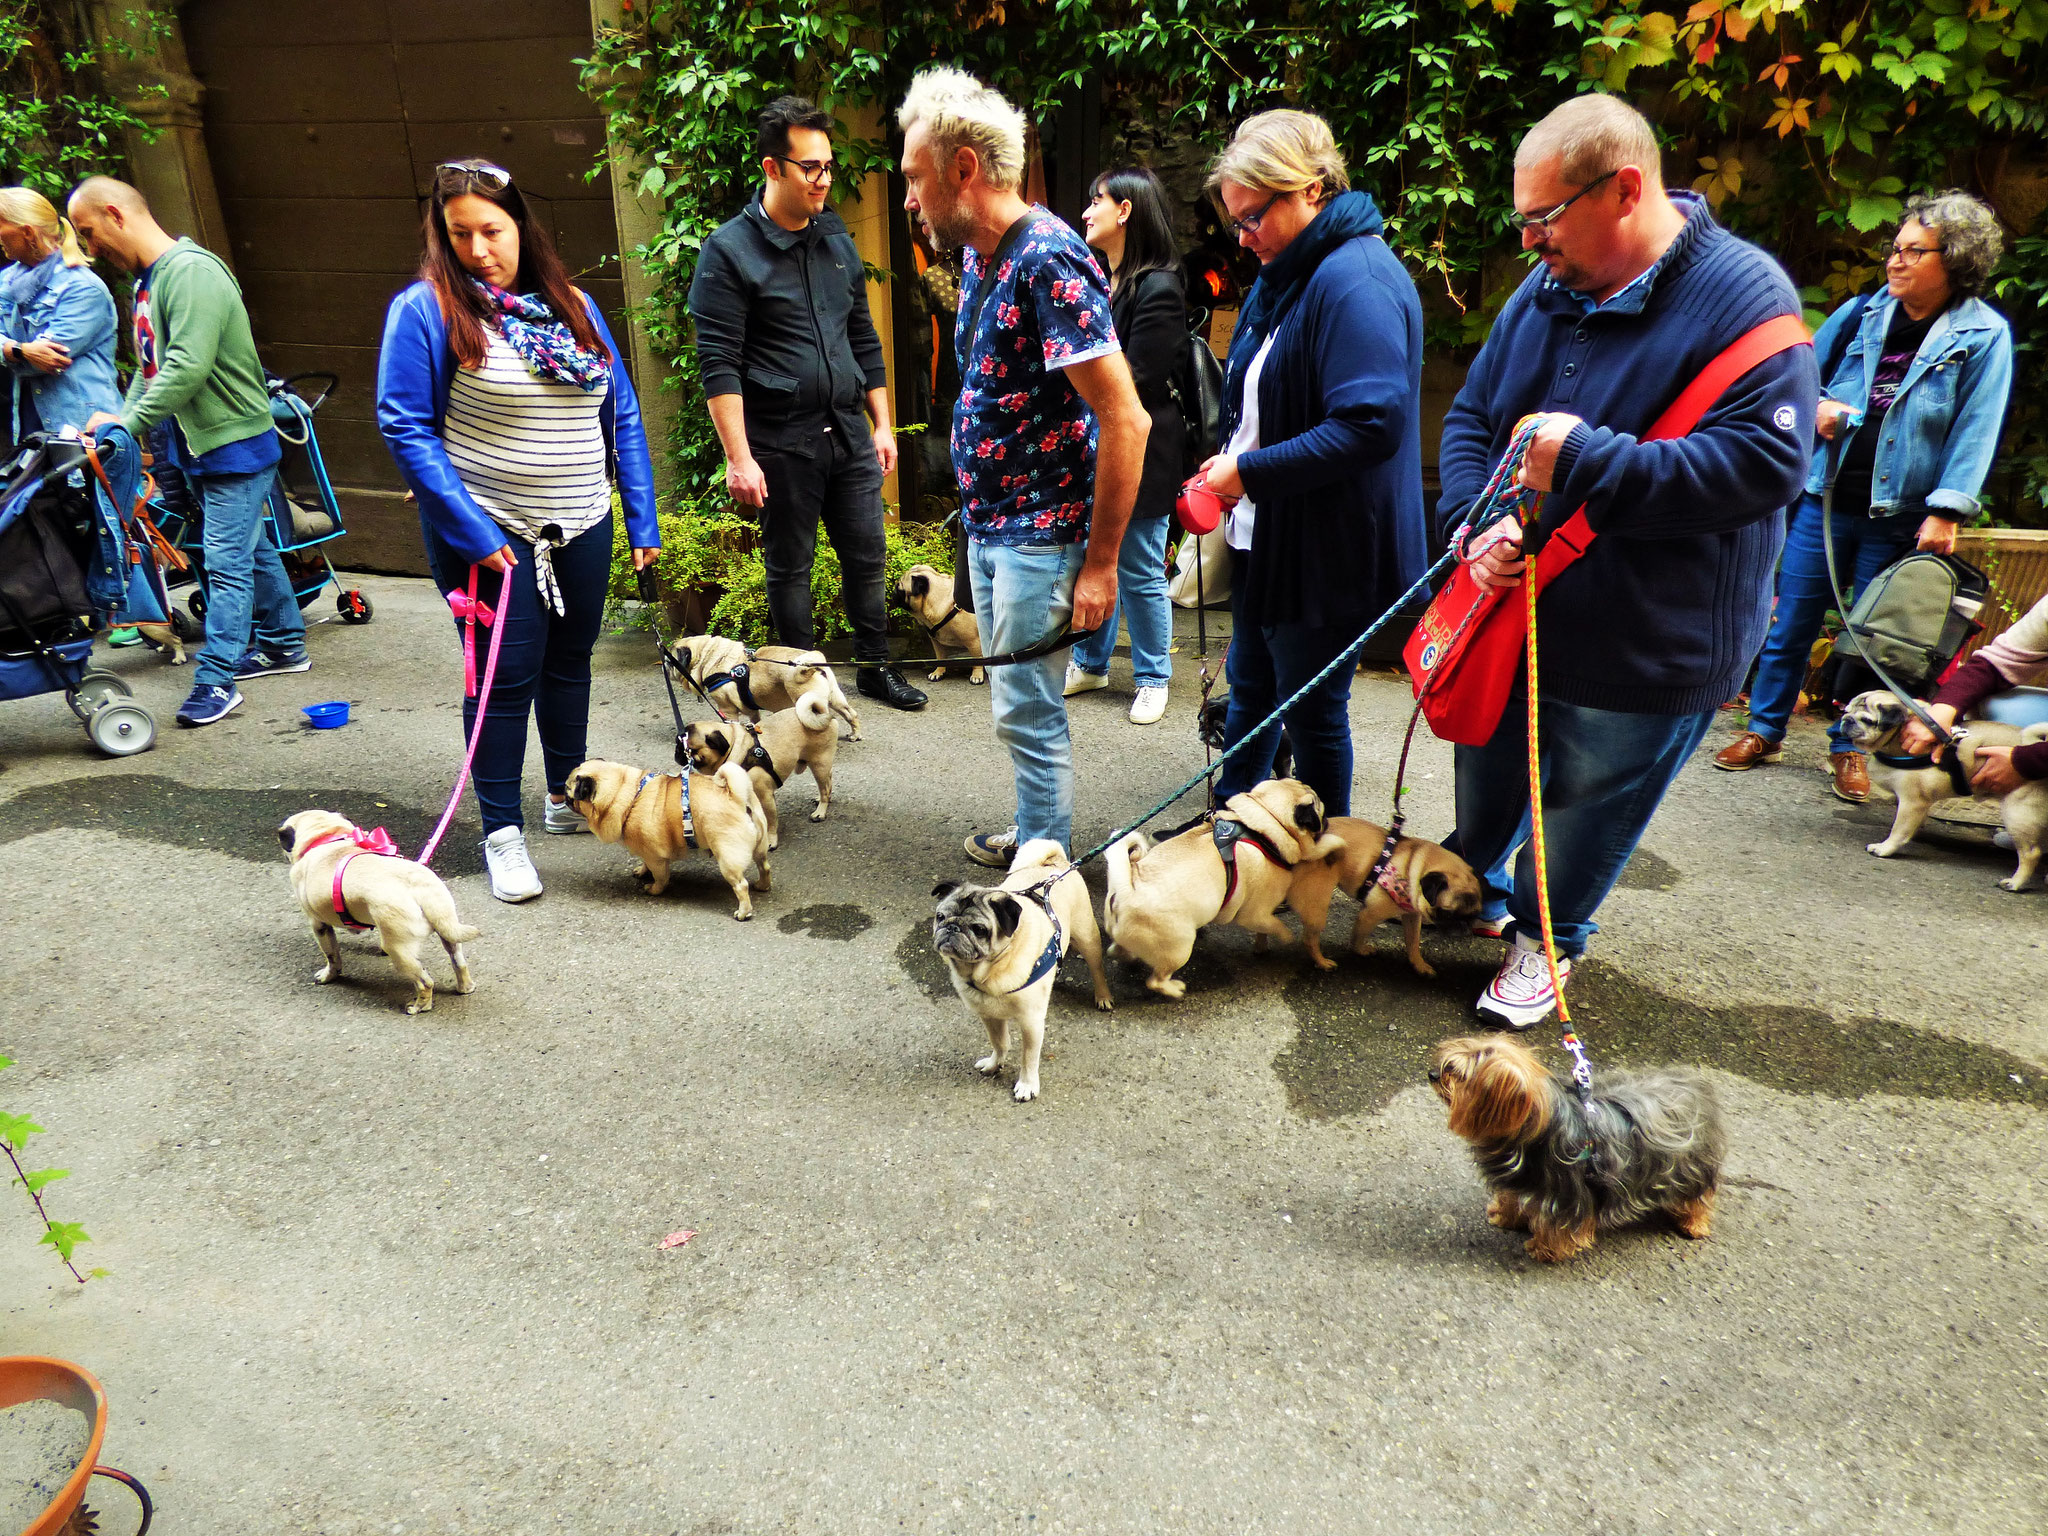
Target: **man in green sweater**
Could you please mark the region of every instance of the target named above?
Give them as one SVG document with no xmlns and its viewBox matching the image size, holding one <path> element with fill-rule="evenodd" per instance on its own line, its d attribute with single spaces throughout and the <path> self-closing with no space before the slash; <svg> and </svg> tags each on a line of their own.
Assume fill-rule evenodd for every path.
<svg viewBox="0 0 2048 1536">
<path fill-rule="evenodd" d="M 238 680 L 309 670 L 302 615 L 263 516 L 281 450 L 272 423 L 264 377 L 239 287 L 222 260 L 189 238 L 173 238 L 156 222 L 139 190 L 109 177 L 92 177 L 81 184 L 69 199 L 69 216 L 87 250 L 135 274 L 133 325 L 137 370 L 119 413 L 95 412 L 86 430 L 115 421 L 143 441 L 161 423 L 170 460 L 186 477 L 202 509 L 207 598 L 205 643 L 196 660 L 194 689 L 176 716 L 182 726 L 201 726 L 220 720 L 242 703 Z"/>
</svg>

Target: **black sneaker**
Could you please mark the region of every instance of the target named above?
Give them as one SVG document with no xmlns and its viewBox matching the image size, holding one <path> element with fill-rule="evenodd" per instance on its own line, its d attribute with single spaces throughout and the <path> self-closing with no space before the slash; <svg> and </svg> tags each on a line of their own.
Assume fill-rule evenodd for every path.
<svg viewBox="0 0 2048 1536">
<path fill-rule="evenodd" d="M 209 685 L 197 685 L 176 713 L 177 723 L 182 726 L 194 727 L 212 724 L 223 718 L 244 702 L 241 694 L 231 686 Z"/>
<path fill-rule="evenodd" d="M 860 694 L 877 700 L 899 710 L 912 711 L 922 709 L 928 702 L 927 694 L 910 685 L 895 665 L 860 665 L 857 674 L 857 689 Z"/>
</svg>

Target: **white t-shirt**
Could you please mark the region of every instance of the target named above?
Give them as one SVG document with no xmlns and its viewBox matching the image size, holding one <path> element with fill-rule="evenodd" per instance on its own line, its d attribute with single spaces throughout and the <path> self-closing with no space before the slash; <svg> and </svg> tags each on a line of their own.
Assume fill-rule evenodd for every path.
<svg viewBox="0 0 2048 1536">
<path fill-rule="evenodd" d="M 1226 456 L 1234 457 L 1261 446 L 1258 393 L 1262 373 L 1278 331 L 1269 335 L 1256 354 L 1246 373 L 1240 418 L 1225 451 Z M 1224 531 L 1227 547 L 1248 551 L 1251 546 L 1256 508 L 1251 497 L 1247 494 L 1238 500 L 1227 515 Z"/>
</svg>

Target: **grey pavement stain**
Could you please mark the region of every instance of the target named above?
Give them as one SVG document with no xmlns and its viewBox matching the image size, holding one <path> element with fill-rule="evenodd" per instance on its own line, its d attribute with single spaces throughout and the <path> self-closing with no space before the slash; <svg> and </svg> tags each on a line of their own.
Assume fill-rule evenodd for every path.
<svg viewBox="0 0 2048 1536">
<path fill-rule="evenodd" d="M 274 830 L 290 814 L 313 807 L 334 811 L 365 827 L 384 826 L 403 851 L 417 853 L 439 816 L 361 788 L 284 786 L 260 789 L 201 788 L 154 775 L 87 776 L 33 787 L 0 802 L 0 844 L 58 829 L 95 830 L 187 849 L 224 853 L 255 864 L 280 864 L 283 858 Z M 478 822 L 459 813 L 436 859 L 436 870 L 444 876 L 474 873 L 481 869 Z"/>
<path fill-rule="evenodd" d="M 1632 855 L 1618 882 L 1622 889 L 1670 891 L 1683 879 L 1681 871 L 1660 856 L 1645 848 L 1638 847 Z"/>
<path fill-rule="evenodd" d="M 2048 1073 L 2010 1053 L 1878 1019 L 1839 1020 L 1819 1009 L 1785 1006 L 1709 1008 L 1661 994 L 1595 959 L 1574 974 L 1569 992 L 1574 1022 L 1598 1073 L 1603 1067 L 1684 1063 L 1724 1070 L 1780 1091 L 1852 1100 L 1872 1094 L 2018 1104 L 2048 1109 Z M 1425 936 L 1425 953 L 1440 974 L 1432 980 L 1416 976 L 1391 943 L 1370 958 L 1344 957 L 1335 973 L 1306 972 L 1286 984 L 1281 994 L 1299 1022 L 1299 1034 L 1272 1063 L 1294 1109 L 1314 1119 L 1378 1110 L 1399 1090 L 1425 1082 L 1428 1052 L 1441 1039 L 1477 1031 L 1470 1006 L 1498 964 L 1495 941 Z M 1556 1069 L 1563 1063 L 1554 1021 L 1531 1032 Z"/>
<path fill-rule="evenodd" d="M 848 942 L 874 925 L 873 919 L 863 908 L 850 904 L 820 904 L 793 910 L 777 920 L 778 931 L 784 934 L 806 933 L 811 937 Z"/>
<path fill-rule="evenodd" d="M 896 948 L 895 957 L 901 969 L 933 1002 L 947 1002 L 956 1000 L 949 969 L 933 947 L 931 920 L 926 918 L 912 924 Z"/>
</svg>

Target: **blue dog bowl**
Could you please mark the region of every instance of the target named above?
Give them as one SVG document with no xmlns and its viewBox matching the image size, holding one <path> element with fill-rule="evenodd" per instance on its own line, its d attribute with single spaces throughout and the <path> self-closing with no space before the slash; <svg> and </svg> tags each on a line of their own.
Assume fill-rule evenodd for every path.
<svg viewBox="0 0 2048 1536">
<path fill-rule="evenodd" d="M 302 712 L 315 729 L 336 729 L 348 723 L 351 705 L 346 701 L 331 701 L 302 707 Z"/>
</svg>

